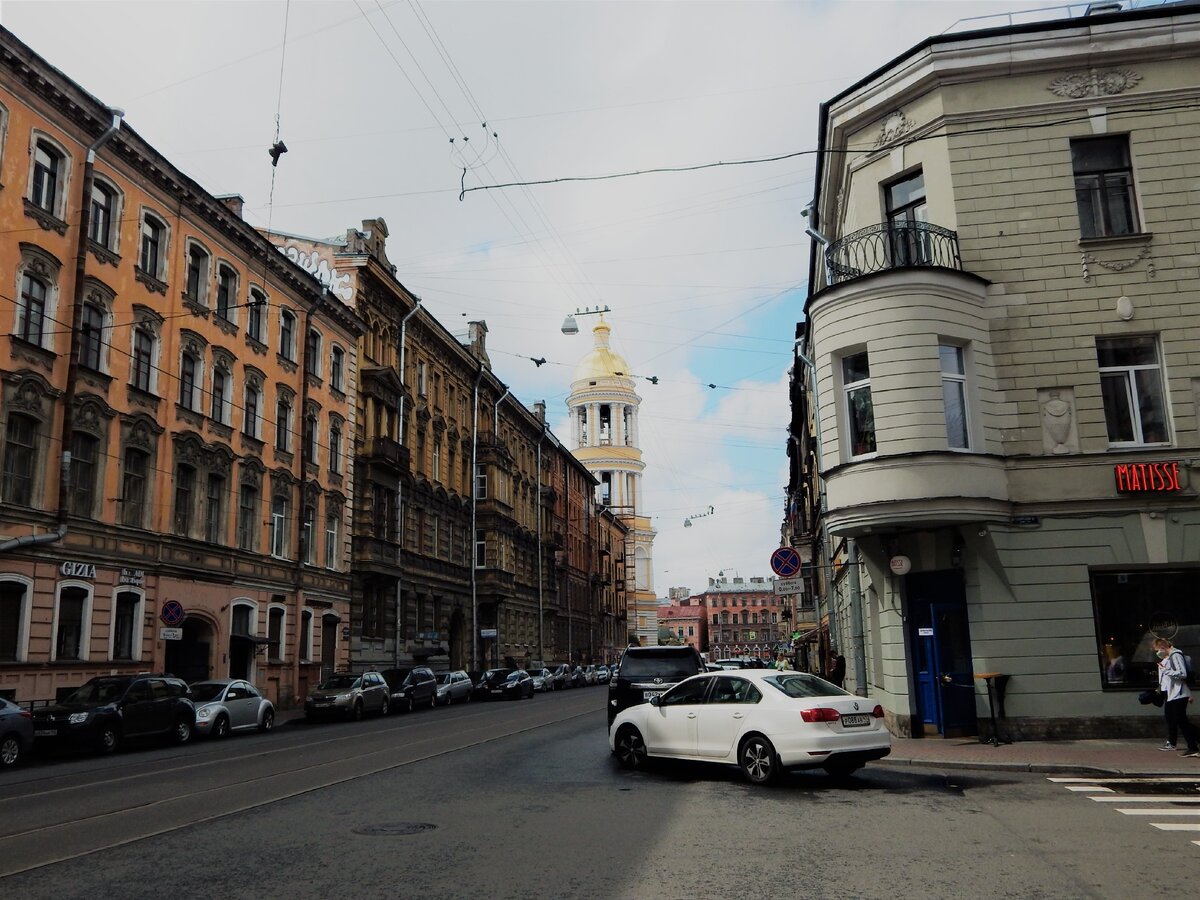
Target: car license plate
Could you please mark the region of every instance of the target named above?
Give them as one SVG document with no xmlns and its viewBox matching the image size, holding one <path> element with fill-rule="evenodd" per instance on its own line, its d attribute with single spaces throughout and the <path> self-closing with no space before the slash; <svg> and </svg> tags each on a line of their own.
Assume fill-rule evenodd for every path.
<svg viewBox="0 0 1200 900">
<path fill-rule="evenodd" d="M 503 689 L 491 689 L 490 693 L 495 694 L 499 694 L 503 693 Z"/>
<path fill-rule="evenodd" d="M 649 701 L 652 697 L 660 695 L 665 692 L 663 691 L 649 690 L 651 691 L 643 691 L 643 701 Z"/>
<path fill-rule="evenodd" d="M 861 727 L 870 725 L 871 717 L 868 715 L 843 715 L 841 718 L 841 723 L 843 727 Z"/>
<path fill-rule="evenodd" d="M 34 737 L 53 737 L 57 736 L 57 731 L 53 729 L 34 730 Z"/>
</svg>

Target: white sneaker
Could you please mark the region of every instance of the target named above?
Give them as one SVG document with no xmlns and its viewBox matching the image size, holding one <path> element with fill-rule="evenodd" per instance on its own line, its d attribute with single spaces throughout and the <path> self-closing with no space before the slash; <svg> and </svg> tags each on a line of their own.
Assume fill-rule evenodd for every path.
<svg viewBox="0 0 1200 900">
<path fill-rule="evenodd" d="M 1168 742 L 1162 746 L 1156 749 L 1162 751 L 1172 751 L 1176 750 L 1176 745 Z"/>
</svg>

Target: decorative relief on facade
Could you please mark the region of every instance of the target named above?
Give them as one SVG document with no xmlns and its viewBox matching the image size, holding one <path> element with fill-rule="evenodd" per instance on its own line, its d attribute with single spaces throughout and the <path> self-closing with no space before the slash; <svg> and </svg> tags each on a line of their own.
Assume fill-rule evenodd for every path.
<svg viewBox="0 0 1200 900">
<path fill-rule="evenodd" d="M 98 243 L 89 239 L 88 244 L 88 249 L 96 258 L 101 263 L 117 267 L 121 259 L 119 255 Z"/>
<path fill-rule="evenodd" d="M 1081 250 L 1081 260 L 1082 278 L 1086 283 L 1093 277 L 1089 266 L 1096 265 L 1115 273 L 1123 272 L 1130 269 L 1143 260 L 1147 260 L 1147 277 L 1153 280 L 1156 276 L 1156 271 L 1149 246 L 1143 246 L 1134 257 L 1121 260 L 1108 261 L 1100 259 L 1093 254 L 1085 250 Z"/>
<path fill-rule="evenodd" d="M 353 298 L 353 291 L 351 285 L 351 275 L 341 274 L 326 260 L 321 258 L 316 250 L 306 251 L 294 246 L 289 246 L 281 250 L 288 259 L 318 279 L 334 295 L 347 302 Z"/>
<path fill-rule="evenodd" d="M 1135 312 L 1132 300 L 1127 296 L 1123 295 L 1117 300 L 1116 310 L 1118 317 L 1123 321 L 1128 321 L 1134 318 Z"/>
<path fill-rule="evenodd" d="M 1078 452 L 1078 439 L 1074 411 L 1074 394 L 1072 388 L 1050 388 L 1038 390 L 1038 401 L 1041 417 L 1043 436 L 1043 444 L 1045 452 L 1052 455 L 1066 455 Z"/>
<path fill-rule="evenodd" d="M 904 115 L 903 111 L 897 109 L 882 120 L 879 134 L 874 144 L 875 149 L 884 147 L 912 131 L 915 127 L 915 123 Z"/>
<path fill-rule="evenodd" d="M 51 213 L 26 198 L 23 200 L 25 215 L 35 220 L 40 227 L 48 231 L 52 231 L 65 236 L 68 229 L 67 223 L 59 219 Z"/>
<path fill-rule="evenodd" d="M 1109 96 L 1119 94 L 1136 86 L 1142 79 L 1141 75 L 1130 70 L 1098 70 L 1093 68 L 1083 72 L 1072 73 L 1055 79 L 1047 86 L 1047 90 L 1059 97 L 1077 99 Z"/>
<path fill-rule="evenodd" d="M 135 267 L 135 279 L 144 285 L 152 292 L 159 293 L 165 297 L 167 293 L 167 285 L 152 275 L 144 271 L 139 267 Z"/>
</svg>

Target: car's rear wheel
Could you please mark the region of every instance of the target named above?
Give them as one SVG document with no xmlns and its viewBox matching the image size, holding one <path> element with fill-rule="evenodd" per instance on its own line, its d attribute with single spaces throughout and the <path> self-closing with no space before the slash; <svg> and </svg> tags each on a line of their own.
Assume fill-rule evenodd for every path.
<svg viewBox="0 0 1200 900">
<path fill-rule="evenodd" d="M 259 725 L 259 730 L 263 732 L 268 732 L 273 729 L 274 721 L 274 712 L 268 709 L 263 715 L 262 719 Z"/>
<path fill-rule="evenodd" d="M 220 715 L 215 722 L 213 726 L 213 737 L 218 738 L 226 738 L 229 734 L 229 721 L 228 717 L 224 715 Z"/>
<path fill-rule="evenodd" d="M 21 761 L 22 751 L 22 745 L 20 740 L 16 734 L 8 734 L 0 738 L 0 767 L 7 768 L 16 766 Z"/>
<path fill-rule="evenodd" d="M 179 745 L 183 745 L 189 742 L 192 736 L 193 730 L 193 724 L 186 719 L 182 717 L 176 720 L 171 732 L 171 739 L 174 744 Z"/>
<path fill-rule="evenodd" d="M 745 777 L 754 784 L 767 784 L 776 778 L 779 768 L 778 758 L 770 741 L 760 735 L 752 735 L 743 741 L 738 754 L 738 763 Z"/>
<path fill-rule="evenodd" d="M 834 760 L 826 763 L 823 767 L 827 774 L 834 778 L 839 779 L 849 778 L 862 767 L 862 763 L 858 763 Z"/>
<path fill-rule="evenodd" d="M 363 717 L 363 706 L 360 700 L 356 700 L 352 707 L 351 718 L 355 721 L 360 721 Z"/>
<path fill-rule="evenodd" d="M 625 725 L 618 731 L 615 742 L 615 753 L 622 768 L 633 770 L 644 768 L 648 758 L 647 752 L 643 738 L 637 728 L 631 725 Z"/>
<path fill-rule="evenodd" d="M 382 716 L 386 716 L 390 713 L 391 709 L 390 696 L 389 697 L 385 697 L 381 707 L 380 714 Z"/>
<path fill-rule="evenodd" d="M 120 733 L 115 726 L 106 724 L 99 727 L 96 736 L 96 743 L 98 752 L 105 754 L 110 754 L 115 752 L 119 746 L 121 739 Z"/>
</svg>

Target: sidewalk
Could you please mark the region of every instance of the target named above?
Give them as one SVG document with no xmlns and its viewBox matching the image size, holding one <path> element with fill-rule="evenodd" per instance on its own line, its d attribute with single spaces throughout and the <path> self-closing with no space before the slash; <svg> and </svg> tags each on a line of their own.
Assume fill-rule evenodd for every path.
<svg viewBox="0 0 1200 900">
<path fill-rule="evenodd" d="M 1194 775 L 1200 782 L 1200 758 L 1181 758 L 1182 741 L 1178 752 L 1158 751 L 1163 739 L 1048 741 L 1031 741 L 995 746 L 981 743 L 975 738 L 946 739 L 938 738 L 910 739 L 893 737 L 891 756 L 872 764 L 962 769 L 985 769 L 1057 774 L 1101 775 Z"/>
</svg>

